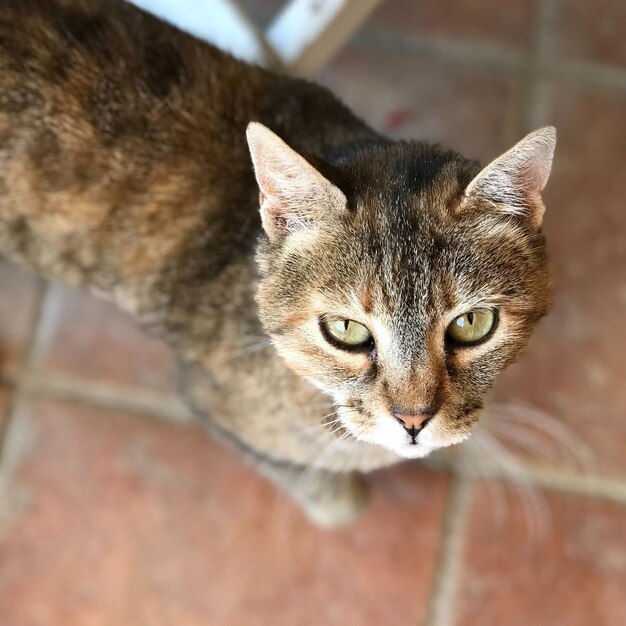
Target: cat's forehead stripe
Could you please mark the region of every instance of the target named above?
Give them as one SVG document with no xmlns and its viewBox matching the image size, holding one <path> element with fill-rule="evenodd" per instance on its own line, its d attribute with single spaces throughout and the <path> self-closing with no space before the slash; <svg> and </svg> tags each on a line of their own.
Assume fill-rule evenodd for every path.
<svg viewBox="0 0 626 626">
<path fill-rule="evenodd" d="M 374 292 L 372 282 L 369 278 L 365 283 L 364 287 L 361 291 L 359 300 L 362 306 L 365 313 L 370 314 L 374 306 Z"/>
</svg>

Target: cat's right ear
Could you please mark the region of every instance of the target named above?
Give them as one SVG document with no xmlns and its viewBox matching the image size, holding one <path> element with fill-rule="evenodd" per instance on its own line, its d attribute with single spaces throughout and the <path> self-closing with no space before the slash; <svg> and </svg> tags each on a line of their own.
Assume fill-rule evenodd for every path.
<svg viewBox="0 0 626 626">
<path fill-rule="evenodd" d="M 270 239 L 275 240 L 308 227 L 332 212 L 341 211 L 346 205 L 346 197 L 340 190 L 317 171 L 313 166 L 275 134 L 260 123 L 253 122 L 248 125 L 247 134 L 248 144 L 260 193 L 260 208 L 263 227 Z"/>
<path fill-rule="evenodd" d="M 465 192 L 465 197 L 469 199 L 473 198 L 489 203 L 494 210 L 502 213 L 523 216 L 535 228 L 540 229 L 544 211 L 541 194 L 547 182 L 551 170 L 556 141 L 556 131 L 554 127 L 549 126 L 530 133 L 509 150 L 484 168 L 470 183 Z"/>
</svg>

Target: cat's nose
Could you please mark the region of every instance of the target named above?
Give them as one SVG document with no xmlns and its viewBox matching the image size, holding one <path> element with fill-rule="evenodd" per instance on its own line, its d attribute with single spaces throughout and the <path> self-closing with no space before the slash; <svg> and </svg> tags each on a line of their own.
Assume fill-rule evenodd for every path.
<svg viewBox="0 0 626 626">
<path fill-rule="evenodd" d="M 396 420 L 408 431 L 416 432 L 424 428 L 429 421 L 433 418 L 436 412 L 435 407 L 428 406 L 430 407 L 424 407 L 417 410 L 413 409 L 405 409 L 401 407 L 393 407 L 392 411 Z"/>
</svg>

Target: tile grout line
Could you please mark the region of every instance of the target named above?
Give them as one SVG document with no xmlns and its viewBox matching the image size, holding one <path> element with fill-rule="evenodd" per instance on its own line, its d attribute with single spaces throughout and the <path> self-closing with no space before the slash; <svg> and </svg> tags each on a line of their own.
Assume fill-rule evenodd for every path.
<svg viewBox="0 0 626 626">
<path fill-rule="evenodd" d="M 54 326 L 60 314 L 61 300 L 60 292 L 57 284 L 48 282 L 41 304 L 40 318 L 31 347 L 28 360 L 25 367 L 21 373 L 24 376 L 30 376 L 31 372 L 36 369 L 50 344 L 54 330 Z"/>
<path fill-rule="evenodd" d="M 524 474 L 516 478 L 492 466 L 488 463 L 479 463 L 479 468 L 472 473 L 471 478 L 483 481 L 494 480 L 511 485 L 517 484 L 534 488 L 539 488 L 563 494 L 568 494 L 605 500 L 626 506 L 626 479 L 613 478 L 601 476 L 582 475 L 557 469 L 534 467 L 525 467 Z"/>
<path fill-rule="evenodd" d="M 46 300 L 49 289 L 48 283 L 38 277 L 37 292 L 33 319 L 27 341 L 25 343 L 20 364 L 12 381 L 7 381 L 6 377 L 1 378 L 2 382 L 7 382 L 12 387 L 10 400 L 6 413 L 6 418 L 0 426 L 0 468 L 2 468 L 6 450 L 6 437 L 11 425 L 20 408 L 25 391 L 23 382 L 31 368 L 33 356 L 35 352 L 40 326 L 45 313 Z"/>
<path fill-rule="evenodd" d="M 591 61 L 571 60 L 556 60 L 552 58 L 543 60 L 541 71 L 546 77 L 571 83 L 575 83 L 587 87 L 594 87 L 614 91 L 626 92 L 626 72 L 619 67 Z"/>
<path fill-rule="evenodd" d="M 443 530 L 440 550 L 435 570 L 429 604 L 424 624 L 428 626 L 453 626 L 455 621 L 456 600 L 459 577 L 462 567 L 462 551 L 471 494 L 472 481 L 462 476 L 458 469 L 453 467 L 452 482 L 442 522 Z"/>
<path fill-rule="evenodd" d="M 522 104 L 523 116 L 523 126 L 521 130 L 523 134 L 527 133 L 545 124 L 550 99 L 549 94 L 552 76 L 546 71 L 547 61 L 551 56 L 551 50 L 555 28 L 556 13 L 554 0 L 539 0 L 536 6 L 530 47 L 528 67 L 525 79 L 524 92 Z"/>
<path fill-rule="evenodd" d="M 495 480 L 509 485 L 520 484 L 533 488 L 541 488 L 560 493 L 591 497 L 626 505 L 626 476 L 609 477 L 597 474 L 575 472 L 567 468 L 549 467 L 542 467 L 523 462 L 523 473 L 516 477 L 492 464 L 477 457 L 474 461 L 473 470 L 465 473 L 472 481 L 484 481 Z M 423 466 L 429 470 L 438 472 L 443 471 L 452 473 L 456 471 L 455 460 L 446 458 L 424 460 Z"/>
<path fill-rule="evenodd" d="M 65 375 L 47 374 L 25 374 L 21 377 L 8 375 L 0 375 L 0 384 L 15 388 L 19 381 L 23 388 L 24 393 L 41 397 L 49 397 L 74 401 L 102 408 L 115 409 L 134 412 L 173 423 L 201 423 L 202 420 L 193 416 L 193 412 L 188 408 L 177 394 L 163 394 L 139 387 L 119 385 L 107 382 L 90 381 Z"/>
<path fill-rule="evenodd" d="M 476 44 L 469 41 L 459 41 L 452 38 L 438 36 L 418 35 L 404 35 L 377 28 L 370 28 L 366 26 L 353 38 L 353 44 L 366 48 L 374 48 L 412 55 L 425 55 L 431 58 L 437 58 L 469 65 L 498 69 L 505 72 L 518 71 L 524 66 L 525 54 L 517 50 L 489 44 Z"/>
<path fill-rule="evenodd" d="M 202 424 L 202 420 L 195 417 L 177 396 L 164 396 L 150 390 L 82 380 L 55 374 L 38 375 L 25 373 L 22 377 L 0 377 L 0 382 L 10 387 L 21 386 L 23 394 L 67 400 L 101 408 L 132 412 L 142 416 L 172 423 L 193 423 Z M 525 465 L 525 472 L 519 481 L 537 488 L 543 488 L 562 493 L 567 493 L 607 500 L 626 505 L 626 479 L 576 473 L 565 469 L 536 467 Z M 516 484 L 515 478 L 486 463 L 480 463 L 480 470 L 470 475 L 471 479 L 497 480 L 507 484 Z M 425 462 L 425 467 L 437 471 L 455 472 L 453 461 L 439 460 Z"/>
<path fill-rule="evenodd" d="M 55 326 L 55 321 L 58 316 L 61 296 L 54 284 L 43 283 L 44 289 L 40 296 L 38 311 L 22 364 L 15 375 L 0 375 L 0 382 L 13 387 L 13 401 L 7 413 L 11 416 L 20 399 L 27 395 L 44 396 L 78 402 L 97 407 L 130 412 L 174 423 L 201 422 L 193 416 L 177 394 L 167 395 L 137 387 L 128 387 L 107 382 L 103 383 L 52 373 L 43 373 L 39 371 L 38 366 L 50 342 Z M 10 417 L 6 421 L 7 425 L 11 421 Z"/>
<path fill-rule="evenodd" d="M 202 423 L 201 419 L 194 417 L 191 411 L 176 394 L 166 395 L 140 388 L 77 379 L 56 374 L 42 376 L 38 374 L 32 374 L 25 377 L 22 383 L 25 390 L 28 394 L 78 402 L 96 407 L 131 412 L 172 423 Z"/>
<path fill-rule="evenodd" d="M 438 59 L 481 69 L 487 69 L 508 72 L 523 73 L 528 56 L 526 52 L 495 45 L 479 43 L 442 36 L 405 35 L 366 26 L 352 39 L 352 44 L 362 48 L 379 49 L 412 55 L 424 55 L 431 59 Z M 541 57 L 536 66 L 536 79 L 556 80 L 588 86 L 594 86 L 609 90 L 626 91 L 626 72 L 618 66 L 600 62 L 581 60 L 567 60 L 555 59 L 548 44 L 541 52 Z M 552 0 L 544 1 L 538 5 L 535 22 L 539 24 L 543 20 L 553 23 L 555 6 Z M 534 33 L 530 53 L 536 44 L 547 45 L 547 40 L 536 42 Z"/>
</svg>

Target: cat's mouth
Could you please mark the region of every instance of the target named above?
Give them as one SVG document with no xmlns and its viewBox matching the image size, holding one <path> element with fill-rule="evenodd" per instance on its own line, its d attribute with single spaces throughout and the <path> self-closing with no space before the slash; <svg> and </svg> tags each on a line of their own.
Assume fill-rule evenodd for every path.
<svg viewBox="0 0 626 626">
<path fill-rule="evenodd" d="M 411 431 L 399 424 L 397 419 L 390 415 L 370 415 L 362 406 L 358 408 L 344 405 L 338 407 L 337 414 L 346 432 L 356 439 L 367 443 L 379 445 L 393 452 L 402 458 L 413 459 L 426 457 L 432 452 L 437 449 L 457 444 L 468 438 L 471 432 L 469 427 L 455 428 L 448 426 L 444 415 L 439 414 L 425 421 L 423 425 L 419 430 Z M 472 411 L 473 415 L 463 414 L 466 418 L 471 417 L 476 418 L 478 411 Z"/>
</svg>

